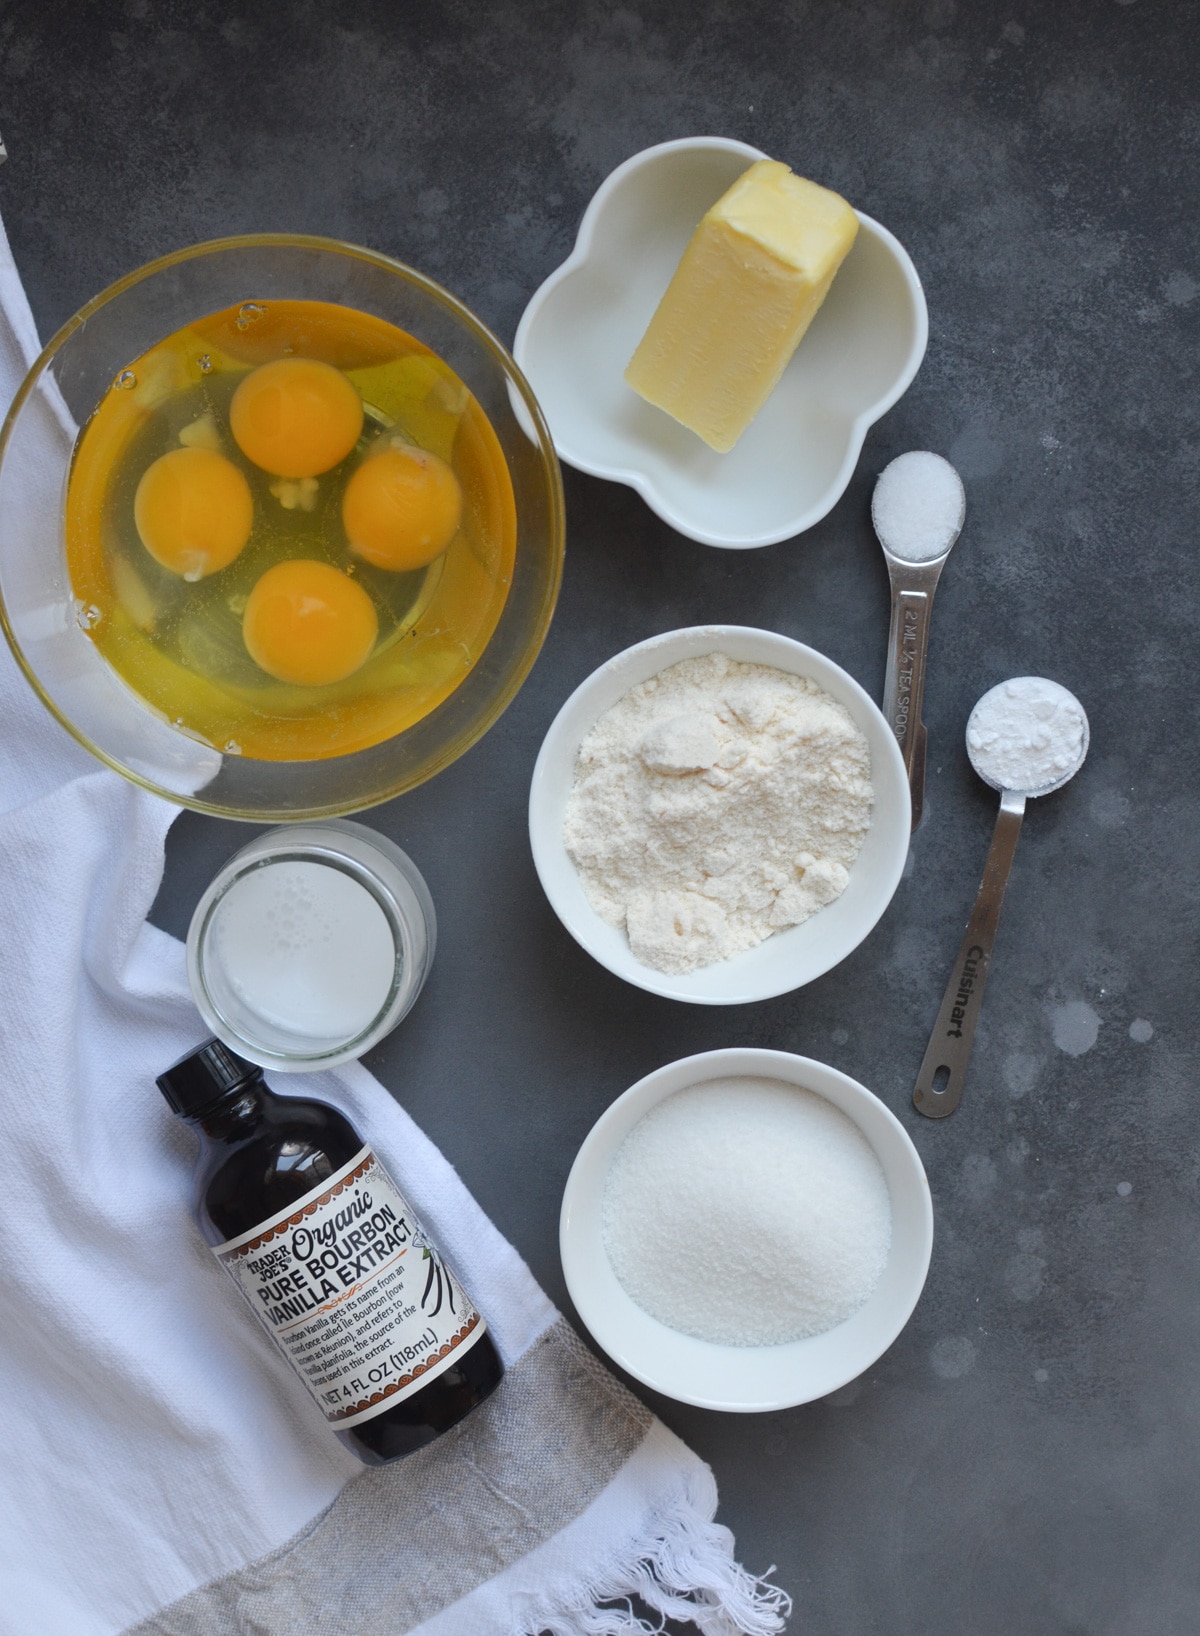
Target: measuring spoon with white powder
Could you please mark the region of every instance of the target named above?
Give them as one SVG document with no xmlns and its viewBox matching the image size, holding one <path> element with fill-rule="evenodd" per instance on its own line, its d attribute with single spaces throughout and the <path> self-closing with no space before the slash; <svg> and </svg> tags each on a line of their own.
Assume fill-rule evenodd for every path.
<svg viewBox="0 0 1200 1636">
<path fill-rule="evenodd" d="M 1026 800 L 1052 793 L 1067 783 L 1083 764 L 1089 745 L 1089 724 L 1081 703 L 1065 688 L 1045 678 L 1019 677 L 997 685 L 979 699 L 967 723 L 966 747 L 975 772 L 1001 795 L 1000 808 L 978 895 L 939 1011 L 913 1093 L 915 1108 L 930 1118 L 941 1118 L 955 1111 L 961 1098 L 1007 882 L 1023 818 Z"/>
<path fill-rule="evenodd" d="M 940 574 L 965 520 L 965 491 L 956 469 L 941 456 L 927 451 L 910 451 L 891 461 L 877 481 L 872 500 L 872 520 L 888 566 L 892 603 L 883 711 L 900 747 L 910 783 L 914 832 L 923 813 L 926 731 L 921 718 L 925 668 L 933 599 Z"/>
</svg>

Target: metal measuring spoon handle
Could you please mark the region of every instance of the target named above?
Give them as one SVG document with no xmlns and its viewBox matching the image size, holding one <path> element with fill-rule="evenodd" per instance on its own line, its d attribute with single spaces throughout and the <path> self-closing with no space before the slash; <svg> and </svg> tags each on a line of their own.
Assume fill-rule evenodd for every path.
<svg viewBox="0 0 1200 1636">
<path fill-rule="evenodd" d="M 1022 793 L 1002 791 L 1000 808 L 976 901 L 962 940 L 913 1092 L 913 1102 L 918 1111 L 933 1119 L 954 1113 L 961 1099 L 1005 892 L 1021 828 L 1026 799 Z"/>
<path fill-rule="evenodd" d="M 892 592 L 892 602 L 883 710 L 901 751 L 909 782 L 912 804 L 912 830 L 916 829 L 922 817 L 925 765 L 926 731 L 921 717 L 927 652 L 934 593 L 945 557 L 932 564 L 917 565 L 901 562 L 885 550 Z"/>
<path fill-rule="evenodd" d="M 994 687 L 977 702 L 967 723 L 967 752 L 977 774 L 1001 794 L 1000 806 L 980 888 L 912 1095 L 915 1107 L 926 1116 L 940 1119 L 956 1110 L 961 1097 L 1003 901 L 1027 799 L 1050 794 L 1068 782 L 1083 764 L 1090 742 L 1090 728 L 1081 703 L 1060 684 L 1039 677 L 1018 677 Z M 1019 779 L 1023 781 L 1020 789 L 1008 787 Z"/>
<path fill-rule="evenodd" d="M 872 498 L 872 521 L 888 567 L 892 599 L 883 711 L 901 750 L 911 794 L 913 831 L 922 819 L 927 735 L 921 717 L 927 651 L 934 593 L 944 564 L 958 537 L 965 518 L 966 500 L 960 477 L 947 460 L 929 451 L 915 450 L 896 457 L 879 476 Z"/>
</svg>

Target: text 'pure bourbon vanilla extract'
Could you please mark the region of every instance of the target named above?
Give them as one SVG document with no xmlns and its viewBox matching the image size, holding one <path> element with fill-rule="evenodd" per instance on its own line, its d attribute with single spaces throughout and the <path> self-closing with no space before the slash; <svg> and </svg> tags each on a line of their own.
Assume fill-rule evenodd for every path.
<svg viewBox="0 0 1200 1636">
<path fill-rule="evenodd" d="M 367 1463 L 379 1463 L 412 1452 L 447 1431 L 491 1393 L 503 1374 L 501 1361 L 483 1321 L 373 1152 L 341 1112 L 319 1100 L 278 1096 L 266 1086 L 261 1070 L 213 1039 L 180 1059 L 156 1081 L 173 1111 L 195 1128 L 202 1142 L 196 1173 L 195 1214 L 200 1230 L 343 1443 Z"/>
</svg>

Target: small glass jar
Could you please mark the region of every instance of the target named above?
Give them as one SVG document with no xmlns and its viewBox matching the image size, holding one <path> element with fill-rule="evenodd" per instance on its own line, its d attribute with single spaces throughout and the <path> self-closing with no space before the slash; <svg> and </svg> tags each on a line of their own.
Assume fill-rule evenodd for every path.
<svg viewBox="0 0 1200 1636">
<path fill-rule="evenodd" d="M 436 940 L 435 909 L 422 876 L 402 848 L 366 826 L 345 819 L 281 826 L 258 837 L 228 860 L 199 901 L 186 939 L 188 974 L 195 1002 L 211 1031 L 241 1056 L 258 1065 L 284 1071 L 318 1071 L 360 1057 L 398 1024 L 417 999 L 432 962 Z"/>
</svg>

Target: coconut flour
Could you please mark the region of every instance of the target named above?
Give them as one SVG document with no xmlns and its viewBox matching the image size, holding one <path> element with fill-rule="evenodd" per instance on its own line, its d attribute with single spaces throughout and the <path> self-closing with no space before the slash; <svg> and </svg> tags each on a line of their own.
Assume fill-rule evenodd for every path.
<svg viewBox="0 0 1200 1636">
<path fill-rule="evenodd" d="M 606 922 L 626 930 L 634 958 L 661 971 L 678 975 L 732 957 L 803 921 L 840 895 L 869 825 L 873 798 L 867 741 L 845 709 L 809 679 L 714 653 L 680 662 L 632 689 L 602 716 L 580 747 L 563 836 L 592 907 Z"/>
</svg>

